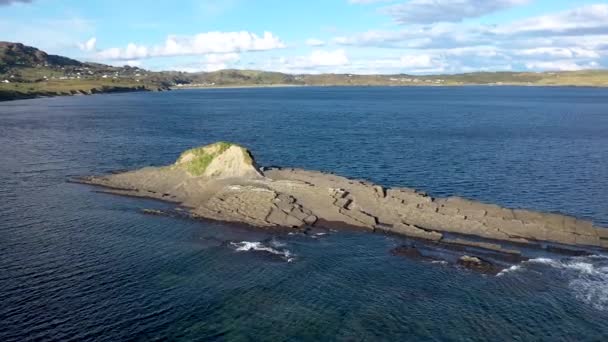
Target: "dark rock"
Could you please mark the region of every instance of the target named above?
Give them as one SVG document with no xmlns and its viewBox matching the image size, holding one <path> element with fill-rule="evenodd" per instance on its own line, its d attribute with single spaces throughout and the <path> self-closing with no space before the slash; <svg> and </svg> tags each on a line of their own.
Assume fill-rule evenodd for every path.
<svg viewBox="0 0 608 342">
<path fill-rule="evenodd" d="M 548 245 L 545 247 L 545 251 L 546 250 L 553 253 L 561 254 L 571 256 L 586 256 L 594 254 L 588 251 L 580 250 L 576 250 L 568 248 L 565 248 L 553 245 Z"/>
<path fill-rule="evenodd" d="M 486 274 L 495 274 L 500 272 L 500 268 L 485 260 L 477 257 L 473 256 L 464 255 L 458 259 L 457 264 L 465 268 L 478 272 Z"/>
</svg>

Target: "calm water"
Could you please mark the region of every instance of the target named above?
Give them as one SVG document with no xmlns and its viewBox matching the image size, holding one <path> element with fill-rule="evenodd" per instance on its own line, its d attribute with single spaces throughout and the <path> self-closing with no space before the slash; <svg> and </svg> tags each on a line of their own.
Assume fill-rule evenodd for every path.
<svg viewBox="0 0 608 342">
<path fill-rule="evenodd" d="M 463 341 L 486 340 L 605 341 L 608 335 L 608 256 L 531 260 L 499 276 L 484 276 L 461 269 L 391 256 L 389 250 L 400 243 L 399 238 L 356 232 L 336 232 L 316 237 L 271 233 L 226 224 L 142 215 L 141 208 L 170 208 L 159 202 L 100 194 L 94 188 L 65 182 L 69 177 L 171 163 L 183 149 L 222 139 L 250 146 L 261 165 L 282 165 L 324 170 L 390 185 L 412 186 L 436 195 L 458 195 L 513 207 L 523 207 L 571 214 L 608 227 L 608 89 L 463 87 L 459 88 L 311 88 L 200 90 L 41 99 L 0 103 L 0 341 L 102 340 L 384 340 Z M 240 251 L 256 242 L 274 252 Z"/>
</svg>

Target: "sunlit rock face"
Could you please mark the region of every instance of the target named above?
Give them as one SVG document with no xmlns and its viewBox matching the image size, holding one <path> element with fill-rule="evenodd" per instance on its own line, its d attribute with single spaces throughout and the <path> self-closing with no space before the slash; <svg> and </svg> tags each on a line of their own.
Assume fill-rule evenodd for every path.
<svg viewBox="0 0 608 342">
<path fill-rule="evenodd" d="M 238 145 L 224 142 L 218 142 L 213 144 L 191 149 L 183 152 L 174 165 L 175 168 L 183 169 L 193 176 L 201 176 L 217 178 L 246 177 L 261 177 L 261 174 L 255 165 L 255 163 L 249 151 L 245 148 Z"/>
</svg>

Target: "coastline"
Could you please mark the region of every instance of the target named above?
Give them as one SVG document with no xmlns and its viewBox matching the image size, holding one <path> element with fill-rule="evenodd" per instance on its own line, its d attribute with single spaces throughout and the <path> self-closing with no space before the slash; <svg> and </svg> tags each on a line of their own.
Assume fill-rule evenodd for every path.
<svg viewBox="0 0 608 342">
<path fill-rule="evenodd" d="M 333 87 L 364 88 L 379 88 L 383 87 L 400 88 L 437 88 L 444 87 L 448 88 L 463 87 L 528 87 L 541 88 L 545 87 L 552 88 L 582 88 L 603 89 L 608 88 L 608 85 L 560 84 L 534 84 L 512 83 L 495 84 L 479 83 L 467 83 L 465 84 L 356 84 L 254 84 L 232 85 L 196 86 L 176 86 L 152 88 L 143 86 L 137 87 L 112 87 L 105 89 L 107 87 L 88 89 L 90 90 L 75 89 L 57 92 L 53 91 L 42 91 L 27 93 L 16 91 L 0 90 L 0 102 L 4 102 L 20 100 L 27 100 L 51 97 L 91 95 L 121 93 L 174 91 L 181 90 L 244 89 L 279 88 L 299 88 L 316 87 L 329 88 Z"/>
<path fill-rule="evenodd" d="M 178 86 L 151 88 L 143 86 L 133 87 L 120 87 L 122 86 L 110 87 L 104 86 L 100 88 L 93 88 L 88 90 L 74 89 L 67 91 L 38 91 L 30 93 L 8 90 L 0 90 L 0 102 L 64 96 L 74 96 L 104 94 L 138 92 L 155 92 L 185 90 L 239 89 L 281 88 L 331 87 L 366 88 L 378 88 L 382 87 L 403 88 L 413 88 L 464 87 L 535 87 L 539 88 L 546 87 L 556 88 L 560 87 L 569 88 L 586 88 L 601 89 L 608 88 L 608 85 L 600 85 L 552 84 L 533 84 L 513 83 L 493 84 L 481 83 L 477 84 L 471 83 L 465 84 L 375 84 L 371 85 L 359 84 L 259 84 L 231 85 L 197 86 Z"/>
<path fill-rule="evenodd" d="M 295 88 L 318 87 L 325 87 L 372 88 L 388 87 L 399 88 L 420 88 L 457 87 L 535 87 L 539 88 L 546 87 L 557 88 L 555 87 L 574 88 L 595 88 L 599 89 L 608 88 L 608 85 L 601 85 L 553 84 L 535 84 L 513 83 L 492 84 L 482 83 L 474 83 L 458 84 L 452 83 L 450 84 L 363 84 L 295 84 L 245 85 L 226 85 L 204 86 L 171 86 L 170 90 L 216 89 L 239 89 L 262 88 Z"/>
<path fill-rule="evenodd" d="M 5 102 L 19 100 L 23 100 L 54 97 L 69 96 L 87 96 L 101 94 L 123 93 L 140 92 L 145 92 L 168 91 L 172 89 L 168 88 L 150 88 L 141 86 L 137 87 L 123 87 L 119 86 L 113 87 L 108 87 L 104 86 L 100 88 L 93 88 L 89 90 L 75 89 L 68 92 L 40 91 L 30 93 L 26 93 L 18 91 L 14 91 L 0 90 L 0 102 Z"/>
</svg>

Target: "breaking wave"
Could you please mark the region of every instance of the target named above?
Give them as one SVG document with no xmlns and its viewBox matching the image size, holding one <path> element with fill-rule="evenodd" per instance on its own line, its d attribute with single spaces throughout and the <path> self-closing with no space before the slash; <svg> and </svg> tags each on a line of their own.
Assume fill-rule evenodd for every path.
<svg viewBox="0 0 608 342">
<path fill-rule="evenodd" d="M 599 310 L 608 310 L 608 266 L 606 263 L 605 257 L 596 255 L 591 257 L 578 257 L 562 260 L 556 260 L 544 258 L 532 259 L 527 262 L 545 264 L 569 274 L 574 278 L 569 281 L 569 285 L 578 299 L 590 305 Z"/>
<path fill-rule="evenodd" d="M 497 276 L 501 276 L 507 273 L 520 270 L 529 265 L 543 265 L 548 266 L 558 271 L 568 279 L 568 286 L 573 292 L 576 298 L 593 307 L 599 310 L 608 310 L 608 257 L 601 255 L 591 255 L 593 256 L 577 257 L 562 259 L 540 258 L 531 259 L 520 264 L 512 266 L 500 272 Z"/>
<path fill-rule="evenodd" d="M 502 270 L 495 276 L 499 277 L 502 276 L 505 274 L 517 271 L 523 268 L 522 267 L 521 265 L 514 265 L 510 267 Z"/>
<path fill-rule="evenodd" d="M 242 252 L 251 251 L 263 252 L 268 253 L 279 256 L 288 262 L 294 261 L 294 256 L 288 249 L 284 248 L 285 244 L 281 242 L 274 240 L 270 240 L 267 245 L 263 242 L 253 242 L 247 241 L 235 242 L 231 242 L 230 245 L 234 247 L 236 251 Z"/>
</svg>

